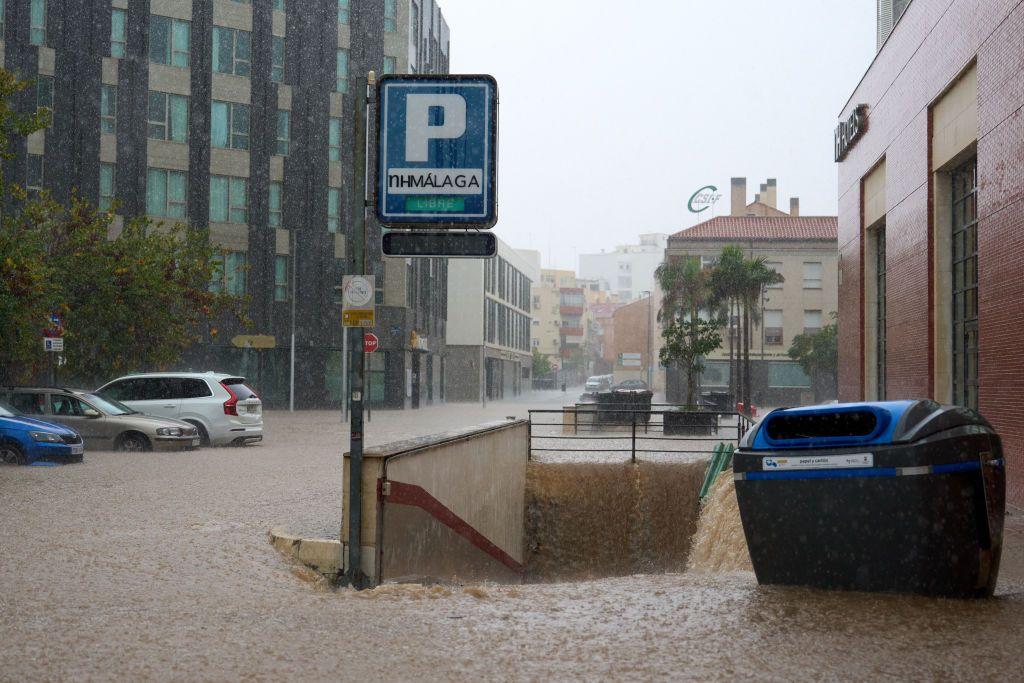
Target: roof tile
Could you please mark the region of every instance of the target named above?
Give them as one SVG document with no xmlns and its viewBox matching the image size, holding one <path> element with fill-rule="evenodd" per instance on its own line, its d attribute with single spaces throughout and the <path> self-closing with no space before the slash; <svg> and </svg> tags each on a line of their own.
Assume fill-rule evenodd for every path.
<svg viewBox="0 0 1024 683">
<path fill-rule="evenodd" d="M 719 216 L 673 234 L 669 240 L 730 240 L 734 239 L 777 240 L 837 239 L 837 216 Z"/>
</svg>

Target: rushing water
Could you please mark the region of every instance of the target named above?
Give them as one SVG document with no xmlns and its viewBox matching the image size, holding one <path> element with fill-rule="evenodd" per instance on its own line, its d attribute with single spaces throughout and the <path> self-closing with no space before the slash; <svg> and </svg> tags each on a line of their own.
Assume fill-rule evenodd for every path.
<svg viewBox="0 0 1024 683">
<path fill-rule="evenodd" d="M 716 480 L 703 504 L 687 565 L 688 571 L 707 572 L 753 571 L 740 518 L 731 470 L 726 470 Z"/>
</svg>

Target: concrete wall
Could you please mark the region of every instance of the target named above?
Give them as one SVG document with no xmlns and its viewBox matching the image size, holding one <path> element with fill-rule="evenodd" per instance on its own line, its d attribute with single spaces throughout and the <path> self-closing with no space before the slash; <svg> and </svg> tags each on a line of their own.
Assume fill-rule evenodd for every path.
<svg viewBox="0 0 1024 683">
<path fill-rule="evenodd" d="M 524 571 L 523 524 L 528 437 L 527 421 L 491 423 L 463 430 L 370 449 L 364 455 L 362 485 L 362 525 L 363 571 L 376 583 L 397 579 L 474 580 L 520 581 Z M 349 519 L 349 456 L 345 454 L 343 519 Z M 349 543 L 347 523 L 342 523 L 342 543 Z"/>
</svg>

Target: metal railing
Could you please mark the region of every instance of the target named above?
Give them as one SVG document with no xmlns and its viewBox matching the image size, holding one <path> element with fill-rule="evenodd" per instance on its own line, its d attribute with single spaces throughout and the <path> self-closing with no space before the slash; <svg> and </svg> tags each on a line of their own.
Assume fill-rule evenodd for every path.
<svg viewBox="0 0 1024 683">
<path fill-rule="evenodd" d="M 649 407 L 613 407 L 596 404 L 562 409 L 529 410 L 529 456 L 532 460 L 535 454 L 591 454 L 596 453 L 629 455 L 631 461 L 636 463 L 637 457 L 709 456 L 717 443 L 725 443 L 736 447 L 752 421 L 743 413 L 708 410 L 696 407 L 668 404 L 653 404 Z"/>
</svg>

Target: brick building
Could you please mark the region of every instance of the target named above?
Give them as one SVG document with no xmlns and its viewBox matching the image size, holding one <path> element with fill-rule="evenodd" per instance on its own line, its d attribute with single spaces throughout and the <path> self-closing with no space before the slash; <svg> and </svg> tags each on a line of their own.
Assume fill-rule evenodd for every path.
<svg viewBox="0 0 1024 683">
<path fill-rule="evenodd" d="M 842 111 L 836 141 L 838 167 L 841 280 L 839 306 L 841 400 L 924 397 L 977 408 L 1001 434 L 1008 461 L 1010 501 L 1024 505 L 1024 432 L 1018 407 L 1024 378 L 1024 234 L 1021 226 L 1024 191 L 1024 6 L 1015 1 L 915 0 L 907 6 Z"/>
</svg>

